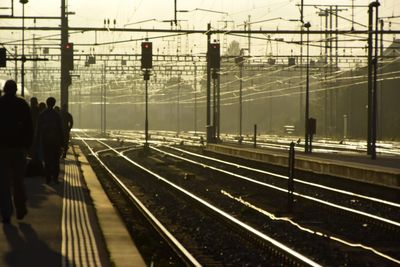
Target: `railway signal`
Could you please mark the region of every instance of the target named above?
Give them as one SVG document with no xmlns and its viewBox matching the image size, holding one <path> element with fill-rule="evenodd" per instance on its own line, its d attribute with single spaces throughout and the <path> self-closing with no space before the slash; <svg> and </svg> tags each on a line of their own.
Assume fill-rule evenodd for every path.
<svg viewBox="0 0 400 267">
<path fill-rule="evenodd" d="M 141 45 L 142 50 L 141 53 L 141 68 L 144 69 L 151 69 L 152 67 L 152 42 L 145 41 L 147 42 L 142 42 Z"/>
<path fill-rule="evenodd" d="M 148 118 L 148 81 L 150 78 L 150 70 L 152 67 L 152 42 L 150 42 L 146 40 L 146 41 L 141 43 L 141 68 L 143 71 L 143 78 L 145 82 L 145 143 L 144 148 L 147 153 L 148 149 L 148 145 L 149 147 L 148 141 L 149 137 L 148 130 L 148 123 L 149 125 Z"/>
<path fill-rule="evenodd" d="M 6 49 L 4 48 L 0 48 L 0 67 L 6 67 Z"/>
<path fill-rule="evenodd" d="M 64 61 L 65 59 L 64 63 L 66 67 L 67 70 L 73 70 L 74 68 L 74 58 L 73 43 L 66 43 L 63 47 Z"/>
<path fill-rule="evenodd" d="M 216 69 L 220 69 L 220 43 L 210 43 L 209 46 L 209 50 L 208 48 L 210 63 L 210 67 Z"/>
</svg>

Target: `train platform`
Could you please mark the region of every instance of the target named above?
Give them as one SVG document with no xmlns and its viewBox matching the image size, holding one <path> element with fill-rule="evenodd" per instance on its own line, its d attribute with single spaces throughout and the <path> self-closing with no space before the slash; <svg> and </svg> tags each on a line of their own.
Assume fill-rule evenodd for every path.
<svg viewBox="0 0 400 267">
<path fill-rule="evenodd" d="M 58 183 L 46 184 L 44 177 L 25 177 L 25 184 L 28 198 L 27 205 L 29 214 L 22 220 L 18 220 L 13 216 L 10 224 L 3 224 L 0 236 L 0 267 L 41 266 L 61 267 L 80 266 L 88 267 L 95 266 L 146 266 L 122 221 L 103 190 L 87 160 L 78 147 L 73 147 L 62 164 Z"/>
<path fill-rule="evenodd" d="M 394 156 L 378 155 L 377 159 L 373 160 L 367 155 L 351 153 L 325 153 L 315 152 L 308 154 L 296 149 L 295 168 L 299 170 L 349 179 L 387 187 L 395 189 L 400 189 L 400 157 Z M 218 143 L 216 144 L 207 144 L 205 151 L 252 160 L 258 161 L 273 165 L 284 167 L 288 167 L 288 151 L 280 149 L 253 147 L 251 145 L 227 143 Z"/>
</svg>

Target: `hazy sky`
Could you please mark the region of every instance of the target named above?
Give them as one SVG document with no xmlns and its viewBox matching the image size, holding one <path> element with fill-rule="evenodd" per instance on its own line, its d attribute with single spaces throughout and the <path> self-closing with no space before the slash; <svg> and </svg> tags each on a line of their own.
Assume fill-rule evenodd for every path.
<svg viewBox="0 0 400 267">
<path fill-rule="evenodd" d="M 228 29 L 244 29 L 240 25 L 250 17 L 251 22 L 263 20 L 276 19 L 266 22 L 252 24 L 252 29 L 298 29 L 299 23 L 286 21 L 299 18 L 299 6 L 300 0 L 178 0 L 178 10 L 190 10 L 186 13 L 178 13 L 178 19 L 182 20 L 181 29 L 205 29 L 208 22 L 212 23 L 212 28 L 223 28 L 227 20 Z M 104 19 L 110 19 L 112 28 L 114 18 L 118 27 L 123 27 L 128 24 L 140 21 L 154 19 L 153 21 L 126 26 L 134 28 L 170 28 L 169 24 L 160 20 L 172 20 L 174 16 L 174 0 L 66 0 L 70 11 L 76 13 L 70 17 L 69 26 L 75 26 L 102 27 Z M 25 13 L 29 16 L 59 16 L 61 0 L 30 0 L 25 7 Z M 181 40 L 182 46 L 196 53 L 204 52 L 205 36 L 196 35 Z M 129 39 L 134 39 L 146 37 L 145 33 L 124 34 L 120 33 L 100 33 L 97 37 L 99 42 L 114 41 Z M 400 0 L 384 0 L 379 15 L 386 16 L 400 16 Z M 321 29 L 321 18 L 317 16 L 318 8 L 311 6 L 305 8 L 304 17 L 305 21 L 310 21 L 313 29 Z M 289 50 L 291 47 L 281 48 L 271 46 L 265 48 L 265 41 L 252 40 L 255 53 L 280 52 L 279 49 Z M 94 43 L 94 33 L 86 33 L 84 34 L 72 34 L 70 40 L 76 43 Z M 324 4 L 351 5 L 353 0 L 304 0 L 305 4 Z M 96 51 L 114 49 L 129 52 L 131 48 L 137 48 L 137 43 L 128 43 L 123 45 L 96 47 Z M 156 40 L 154 46 L 162 50 L 172 50 L 173 43 L 178 40 L 165 38 Z M 355 20 L 362 24 L 367 25 L 367 8 L 356 8 L 354 12 Z M 16 33 L 1 33 L 0 42 L 5 42 L 20 39 L 20 31 Z M 237 39 L 243 47 L 247 45 L 247 38 L 232 37 L 212 36 L 228 42 Z M 343 19 L 339 19 L 339 29 L 350 29 L 352 23 Z M 44 25 L 55 26 L 59 25 L 60 21 L 36 21 L 38 26 Z M 0 25 L 20 25 L 20 21 L 0 19 Z M 339 15 L 351 19 L 352 15 L 352 8 L 346 8 Z M 400 29 L 400 18 L 392 19 L 392 29 Z M 297 40 L 299 36 L 271 36 L 271 38 L 285 38 L 285 40 Z M 21 4 L 15 0 L 15 15 L 21 15 Z M 354 5 L 367 5 L 372 1 L 364 0 L 354 0 Z M 52 34 L 48 32 L 27 32 L 27 38 L 34 33 L 38 36 Z M 203 9 L 227 12 L 227 14 L 223 14 L 201 11 L 195 9 Z M 10 0 L 0 0 L 0 7 L 10 6 Z M 355 24 L 355 29 L 365 29 L 365 27 Z M 32 21 L 27 21 L 25 25 L 32 26 Z M 384 39 L 391 40 L 395 36 L 388 36 Z M 1 10 L 2 15 L 9 11 Z M 86 51 L 87 47 L 82 47 L 82 51 Z M 158 36 L 163 34 L 153 34 L 152 36 Z M 319 39 L 315 35 L 313 39 Z"/>
<path fill-rule="evenodd" d="M 198 11 L 178 14 L 178 18 L 187 20 L 190 25 L 195 25 L 196 28 L 205 27 L 206 22 L 212 22 L 214 25 L 220 19 L 226 19 L 233 20 L 237 23 L 241 23 L 246 20 L 248 15 L 252 15 L 252 20 L 259 20 L 277 17 L 292 18 L 298 18 L 299 14 L 297 5 L 301 0 L 190 0 L 177 0 L 178 10 L 192 10 L 199 8 L 227 12 L 228 16 L 220 15 L 213 13 Z M 90 26 L 98 26 L 102 24 L 103 18 L 116 18 L 119 25 L 123 25 L 127 23 L 148 19 L 154 19 L 164 20 L 173 19 L 174 0 L 115 0 L 111 1 L 107 0 L 69 0 L 67 2 L 70 10 L 77 14 L 71 18 L 71 24 L 84 24 Z M 60 0 L 30 0 L 26 7 L 26 15 L 56 15 L 60 14 Z M 382 6 L 381 13 L 383 16 L 400 15 L 400 1 L 396 0 L 384 0 Z M 305 4 L 340 4 L 351 5 L 352 0 L 304 0 Z M 363 8 L 356 8 L 357 19 L 361 22 L 366 23 L 366 10 Z M 316 17 L 316 9 L 313 7 L 306 7 L 305 16 L 311 20 Z M 372 1 L 364 0 L 354 0 L 355 5 L 367 5 Z M 19 13 L 22 5 L 15 0 L 16 13 Z M 1 6 L 7 6 L 10 0 L 0 0 Z M 349 7 L 349 11 L 342 13 L 350 15 L 351 9 Z"/>
</svg>

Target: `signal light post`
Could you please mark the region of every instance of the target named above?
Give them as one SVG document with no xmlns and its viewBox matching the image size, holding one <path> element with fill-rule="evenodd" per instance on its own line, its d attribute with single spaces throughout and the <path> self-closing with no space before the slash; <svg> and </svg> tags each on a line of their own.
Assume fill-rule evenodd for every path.
<svg viewBox="0 0 400 267">
<path fill-rule="evenodd" d="M 65 65 L 68 70 L 74 70 L 74 64 L 73 43 L 66 43 L 63 48 L 64 60 Z"/>
<path fill-rule="evenodd" d="M 244 58 L 243 56 L 245 48 L 240 50 L 240 54 L 239 56 L 235 58 L 235 62 L 238 66 L 239 68 L 239 144 L 241 144 L 243 139 L 242 134 L 242 96 L 243 78 L 242 80 L 243 72 L 243 68 Z"/>
<path fill-rule="evenodd" d="M 25 72 L 24 67 L 26 59 L 25 52 L 25 37 L 24 33 L 25 27 L 25 4 L 28 3 L 28 0 L 20 0 L 20 2 L 22 5 L 22 51 L 21 70 L 21 96 L 24 97 L 24 89 L 25 77 L 24 79 Z"/>
<path fill-rule="evenodd" d="M 148 81 L 150 78 L 150 71 L 152 67 L 152 42 L 145 41 L 147 42 L 141 42 L 141 68 L 143 71 L 143 78 L 145 82 L 145 149 L 149 148 L 148 147 L 148 94 Z"/>
<path fill-rule="evenodd" d="M 60 96 L 61 107 L 67 107 L 67 112 L 68 110 L 69 96 L 68 89 L 71 82 L 70 69 L 71 71 L 71 65 L 67 66 L 67 62 L 72 60 L 73 63 L 73 53 L 71 54 L 72 58 L 67 59 L 69 53 L 65 50 L 73 50 L 73 46 L 71 47 L 67 44 L 69 43 L 68 28 L 68 19 L 66 9 L 66 0 L 62 0 L 61 3 L 61 61 L 61 72 L 60 87 L 61 91 Z"/>
<path fill-rule="evenodd" d="M 67 42 L 66 42 L 62 44 L 61 51 L 61 105 L 63 109 L 66 107 L 68 112 L 68 87 L 71 85 L 72 81 L 70 71 L 74 69 L 74 57 L 73 50 L 74 48 L 73 43 Z"/>
<path fill-rule="evenodd" d="M 371 159 L 376 160 L 376 150 L 377 128 L 377 78 L 378 56 L 378 20 L 379 22 L 378 9 L 381 4 L 378 1 L 369 3 L 368 14 L 369 18 L 368 27 L 368 110 L 367 118 L 368 116 L 367 127 L 368 128 L 367 135 L 367 154 L 371 156 Z M 375 31 L 373 30 L 374 22 L 374 8 L 376 9 L 375 16 Z M 374 34 L 375 33 L 375 48 L 374 45 Z"/>
<path fill-rule="evenodd" d="M 211 142 L 212 141 L 212 137 L 210 129 L 211 125 L 211 114 L 210 110 L 211 104 L 210 106 L 211 92 L 211 77 L 210 69 L 211 71 L 210 64 L 210 53 L 209 48 L 211 36 L 210 29 L 211 31 L 211 25 L 209 22 L 207 25 L 207 52 L 206 56 L 207 60 L 207 80 L 206 101 L 206 121 L 207 133 L 206 138 L 207 142 Z"/>
<path fill-rule="evenodd" d="M 307 56 L 306 77 L 306 89 L 305 110 L 305 141 L 304 152 L 307 153 L 311 153 L 310 141 L 310 133 L 309 112 L 309 90 L 310 92 L 309 85 L 309 37 L 309 33 L 311 25 L 309 22 L 308 22 L 303 25 L 307 30 Z"/>
<path fill-rule="evenodd" d="M 7 62 L 6 55 L 6 49 L 4 48 L 0 48 L 0 67 L 6 67 L 6 60 Z"/>
<path fill-rule="evenodd" d="M 219 88 L 217 88 L 217 84 L 216 80 L 219 78 L 220 62 L 220 43 L 219 43 L 213 42 L 215 43 L 209 43 L 208 50 L 208 54 L 209 66 L 213 69 L 212 73 L 213 85 L 213 120 L 212 135 L 213 136 L 208 136 L 208 142 L 215 142 L 216 140 L 216 135 L 217 129 L 220 125 L 217 125 L 218 121 L 219 113 L 218 115 L 219 110 L 217 106 L 217 96 L 218 95 L 217 90 L 219 91 Z M 211 133 L 208 133 L 208 135 L 211 135 Z"/>
</svg>

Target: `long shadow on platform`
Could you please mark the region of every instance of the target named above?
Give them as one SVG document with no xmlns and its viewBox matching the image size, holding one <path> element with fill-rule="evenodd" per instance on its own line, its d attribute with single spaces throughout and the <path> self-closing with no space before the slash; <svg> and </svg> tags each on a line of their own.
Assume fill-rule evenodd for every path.
<svg viewBox="0 0 400 267">
<path fill-rule="evenodd" d="M 37 234 L 30 224 L 24 223 L 19 223 L 18 227 L 14 225 L 3 225 L 3 230 L 12 250 L 3 257 L 5 257 L 4 261 L 9 266 L 15 267 L 36 266 L 53 267 L 60 266 L 62 257 L 60 253 L 49 248 L 49 246 L 39 239 Z"/>
<path fill-rule="evenodd" d="M 24 182 L 26 189 L 28 200 L 27 204 L 33 208 L 40 208 L 42 203 L 46 201 L 50 196 L 56 194 L 61 197 L 63 196 L 63 182 L 62 182 L 64 175 L 65 171 L 64 164 L 61 164 L 60 167 L 59 184 L 54 184 L 54 182 L 47 186 L 44 175 L 41 176 L 27 177 L 24 178 Z"/>
<path fill-rule="evenodd" d="M 62 197 L 63 191 L 63 183 L 56 184 L 46 185 L 43 177 L 27 177 L 24 181 L 28 199 L 27 202 L 28 208 L 41 208 L 42 204 L 47 201 L 49 197 L 53 195 L 57 195 Z"/>
</svg>

